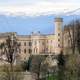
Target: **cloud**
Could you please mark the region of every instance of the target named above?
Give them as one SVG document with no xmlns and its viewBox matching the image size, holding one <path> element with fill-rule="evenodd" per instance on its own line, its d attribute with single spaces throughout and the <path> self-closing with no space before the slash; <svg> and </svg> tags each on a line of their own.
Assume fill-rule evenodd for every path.
<svg viewBox="0 0 80 80">
<path fill-rule="evenodd" d="M 1 5 L 0 8 L 0 14 L 10 15 L 17 16 L 35 16 L 46 15 L 53 14 L 58 15 L 62 15 L 67 12 L 70 11 L 74 10 L 80 7 L 80 5 L 77 3 L 72 3 L 67 1 L 69 0 L 66 1 L 66 0 L 63 0 L 63 2 L 55 2 L 55 0 L 48 1 L 50 0 L 47 1 L 43 0 L 45 1 L 40 1 L 34 2 L 30 4 L 24 4 L 20 5 L 22 4 L 12 5 L 3 5 L 5 6 Z M 65 1 L 68 2 L 66 4 Z"/>
</svg>

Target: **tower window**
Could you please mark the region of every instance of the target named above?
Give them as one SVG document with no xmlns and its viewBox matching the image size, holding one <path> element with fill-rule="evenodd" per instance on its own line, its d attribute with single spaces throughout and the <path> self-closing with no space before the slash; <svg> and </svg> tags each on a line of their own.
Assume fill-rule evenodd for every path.
<svg viewBox="0 0 80 80">
<path fill-rule="evenodd" d="M 60 44 L 58 44 L 58 47 L 60 47 Z"/>
<path fill-rule="evenodd" d="M 58 33 L 58 36 L 60 36 L 60 33 Z"/>
<path fill-rule="evenodd" d="M 57 40 L 60 41 L 60 39 Z"/>
</svg>

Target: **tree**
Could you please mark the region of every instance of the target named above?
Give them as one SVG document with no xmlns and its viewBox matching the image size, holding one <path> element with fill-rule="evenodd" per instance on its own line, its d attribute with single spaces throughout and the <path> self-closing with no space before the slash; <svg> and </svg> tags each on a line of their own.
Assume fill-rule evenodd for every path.
<svg viewBox="0 0 80 80">
<path fill-rule="evenodd" d="M 32 55 L 30 55 L 30 56 L 27 63 L 27 70 L 29 71 L 31 67 Z"/>
<path fill-rule="evenodd" d="M 78 19 L 79 20 L 74 20 L 68 24 L 66 25 L 65 26 L 66 31 L 67 29 L 68 37 L 67 38 L 70 43 L 71 41 L 71 45 L 72 53 L 75 54 L 76 48 L 79 52 L 80 54 L 80 20 Z M 70 49 L 70 46 L 66 46 L 69 47 Z M 70 45 L 70 44 L 69 43 L 69 45 Z"/>
<path fill-rule="evenodd" d="M 58 76 L 59 80 L 64 80 L 64 76 L 66 75 L 64 75 L 65 67 L 65 58 L 63 54 L 63 51 L 61 51 L 61 52 L 58 56 Z"/>
<path fill-rule="evenodd" d="M 67 28 L 68 34 L 69 34 L 67 38 L 68 40 L 70 38 L 71 43 L 71 47 L 72 51 L 73 54 L 69 54 L 67 57 L 66 64 L 65 68 L 66 66 L 65 72 L 65 76 L 66 74 L 65 79 L 66 80 L 80 80 L 80 76 L 79 78 L 80 72 L 80 64 L 79 66 L 80 62 L 80 21 L 79 19 L 77 20 L 76 20 L 71 23 L 71 22 L 66 26 Z M 68 45 L 67 47 L 69 47 Z M 78 52 L 79 54 L 77 54 Z M 69 52 L 69 51 L 68 50 L 68 52 Z"/>
<path fill-rule="evenodd" d="M 5 61 L 7 61 L 10 65 L 10 69 L 12 70 L 10 70 L 12 74 L 13 72 L 13 65 L 16 59 L 17 54 L 19 50 L 20 45 L 19 44 L 17 41 L 16 35 L 13 33 L 10 35 L 9 35 L 5 42 L 1 43 L 0 48 L 1 48 L 1 52 L 2 56 L 5 55 L 5 58 L 0 58 Z M 11 74 L 10 79 L 10 80 L 14 80 Z"/>
<path fill-rule="evenodd" d="M 27 61 L 23 61 L 21 64 L 23 71 L 27 71 L 25 70 L 30 71 L 32 59 L 32 55 L 30 55 L 28 60 Z"/>
<path fill-rule="evenodd" d="M 79 66 L 80 62 L 80 55 L 78 54 L 73 54 L 75 55 L 72 54 L 68 56 L 66 61 L 65 68 L 66 66 L 65 73 L 66 77 L 65 75 L 65 80 L 80 80 L 80 64 Z"/>
<path fill-rule="evenodd" d="M 30 71 L 36 74 L 37 76 L 37 80 L 40 80 L 41 68 L 42 62 L 44 61 L 45 57 L 44 55 L 40 56 L 42 55 L 33 55 L 31 61 L 30 67 Z"/>
<path fill-rule="evenodd" d="M 76 45 L 77 49 L 79 52 L 80 55 L 80 20 L 76 20 L 75 24 L 76 22 Z"/>
</svg>

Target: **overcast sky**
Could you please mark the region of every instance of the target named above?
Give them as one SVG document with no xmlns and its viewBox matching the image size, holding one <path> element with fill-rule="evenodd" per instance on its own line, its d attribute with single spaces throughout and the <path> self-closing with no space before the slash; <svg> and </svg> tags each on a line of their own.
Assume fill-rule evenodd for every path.
<svg viewBox="0 0 80 80">
<path fill-rule="evenodd" d="M 80 0 L 0 0 L 0 11 L 1 13 L 5 13 L 9 15 L 9 14 L 16 15 L 22 15 L 33 16 L 40 15 L 55 14 L 63 14 L 61 13 L 65 12 L 77 9 L 78 8 L 80 8 L 80 3 L 79 5 L 80 1 Z"/>
</svg>

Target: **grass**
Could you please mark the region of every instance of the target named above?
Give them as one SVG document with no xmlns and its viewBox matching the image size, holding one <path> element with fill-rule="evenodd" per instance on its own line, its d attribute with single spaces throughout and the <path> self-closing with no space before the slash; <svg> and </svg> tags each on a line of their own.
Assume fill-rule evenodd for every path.
<svg viewBox="0 0 80 80">
<path fill-rule="evenodd" d="M 47 77 L 43 79 L 40 80 L 58 80 L 58 77 L 56 75 L 52 75 Z"/>
<path fill-rule="evenodd" d="M 56 75 L 51 76 L 47 77 L 47 80 L 58 80 Z"/>
</svg>

